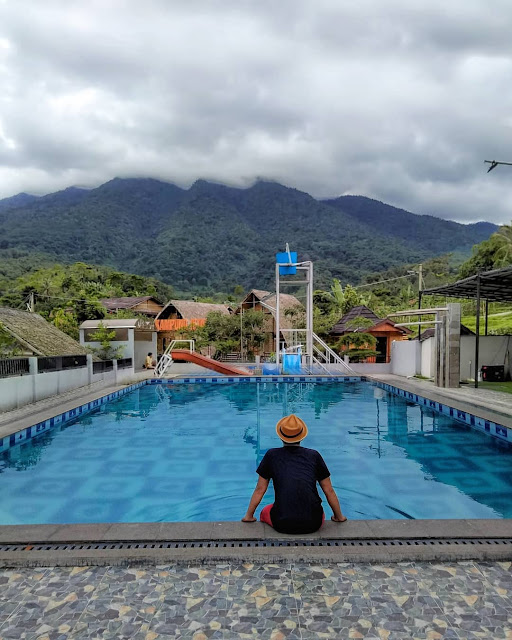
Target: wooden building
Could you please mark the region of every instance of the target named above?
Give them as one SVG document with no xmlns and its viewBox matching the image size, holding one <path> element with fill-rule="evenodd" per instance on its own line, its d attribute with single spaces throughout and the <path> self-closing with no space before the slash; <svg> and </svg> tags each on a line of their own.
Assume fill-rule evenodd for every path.
<svg viewBox="0 0 512 640">
<path fill-rule="evenodd" d="M 276 312 L 276 293 L 262 290 L 252 289 L 246 296 L 235 311 L 238 314 L 250 309 L 253 310 L 262 311 L 267 317 L 265 323 L 265 340 L 261 350 L 263 355 L 268 355 L 275 352 Z M 281 329 L 293 329 L 297 324 L 297 319 L 294 315 L 301 316 L 301 311 L 305 308 L 295 296 L 288 294 L 280 294 L 280 325 Z M 289 332 L 281 333 L 281 343 L 288 343 L 291 337 Z M 293 310 L 296 314 L 289 312 Z"/>
<path fill-rule="evenodd" d="M 364 361 L 381 363 L 390 361 L 392 342 L 398 340 L 406 340 L 413 332 L 409 329 L 405 327 L 399 327 L 392 321 L 386 318 L 382 319 L 377 316 L 374 312 L 364 305 L 360 305 L 355 307 L 348 312 L 334 325 L 329 334 L 331 343 L 333 343 L 347 333 L 368 333 L 375 337 L 377 340 L 374 350 L 377 351 L 377 356 L 371 356 Z M 359 318 L 364 318 L 373 324 L 363 328 L 355 328 L 350 324 Z"/>
<path fill-rule="evenodd" d="M 141 314 L 152 317 L 156 317 L 161 312 L 164 307 L 157 299 L 151 296 L 144 296 L 140 297 L 121 297 L 104 299 L 100 300 L 101 304 L 106 308 L 108 314 L 114 314 L 120 310 L 128 310 L 136 314 Z"/>
<path fill-rule="evenodd" d="M 204 303 L 185 300 L 170 300 L 155 318 L 155 327 L 158 332 L 158 354 L 163 353 L 171 340 L 178 339 L 182 336 L 182 330 L 190 326 L 204 326 L 208 313 L 219 312 L 228 316 L 232 311 L 227 305 L 210 303 Z"/>
</svg>

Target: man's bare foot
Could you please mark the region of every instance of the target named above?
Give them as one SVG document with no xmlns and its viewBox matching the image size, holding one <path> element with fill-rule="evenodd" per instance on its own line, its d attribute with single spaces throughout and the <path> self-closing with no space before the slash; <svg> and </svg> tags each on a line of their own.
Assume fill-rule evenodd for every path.
<svg viewBox="0 0 512 640">
<path fill-rule="evenodd" d="M 243 522 L 250 523 L 256 522 L 256 518 L 252 517 L 253 518 L 249 518 L 246 516 L 240 520 Z"/>
<path fill-rule="evenodd" d="M 342 523 L 346 521 L 347 521 L 347 517 L 343 516 L 343 518 L 341 519 L 337 519 L 334 515 L 330 517 L 333 522 L 337 522 Z"/>
</svg>

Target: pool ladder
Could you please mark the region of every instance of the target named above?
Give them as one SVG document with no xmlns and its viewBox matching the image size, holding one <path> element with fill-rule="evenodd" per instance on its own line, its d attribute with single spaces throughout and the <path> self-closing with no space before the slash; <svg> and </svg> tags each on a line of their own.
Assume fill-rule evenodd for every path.
<svg viewBox="0 0 512 640">
<path fill-rule="evenodd" d="M 160 376 L 164 375 L 168 368 L 174 361 L 172 357 L 172 351 L 177 348 L 177 345 L 181 343 L 187 343 L 188 347 L 187 347 L 191 352 L 195 352 L 195 340 L 190 340 L 181 339 L 177 340 L 172 340 L 159 360 L 154 370 L 154 376 Z"/>
</svg>

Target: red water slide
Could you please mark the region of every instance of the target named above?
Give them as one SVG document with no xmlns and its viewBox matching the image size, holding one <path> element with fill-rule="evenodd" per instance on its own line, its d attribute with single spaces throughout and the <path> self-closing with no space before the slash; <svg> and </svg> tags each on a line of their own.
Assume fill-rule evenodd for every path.
<svg viewBox="0 0 512 640">
<path fill-rule="evenodd" d="M 191 351 L 178 349 L 178 350 L 171 350 L 171 356 L 173 360 L 184 361 L 191 362 L 214 371 L 221 374 L 230 375 L 240 375 L 244 376 L 253 375 L 250 371 L 237 368 Z"/>
</svg>

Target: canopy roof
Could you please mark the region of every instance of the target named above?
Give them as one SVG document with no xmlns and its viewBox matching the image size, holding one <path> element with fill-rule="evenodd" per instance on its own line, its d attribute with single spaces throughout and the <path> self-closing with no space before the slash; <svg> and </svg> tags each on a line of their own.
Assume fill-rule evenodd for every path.
<svg viewBox="0 0 512 640">
<path fill-rule="evenodd" d="M 480 297 L 489 301 L 496 302 L 512 302 L 512 265 L 501 269 L 484 272 L 456 282 L 451 284 L 445 285 L 421 291 L 423 295 L 440 295 L 448 297 L 469 298 L 477 298 L 477 287 L 478 279 L 480 279 Z"/>
</svg>

